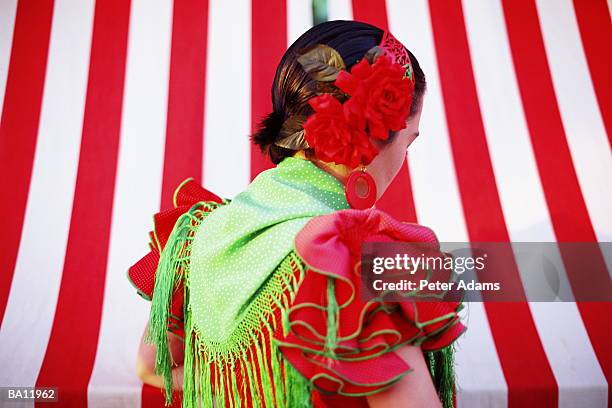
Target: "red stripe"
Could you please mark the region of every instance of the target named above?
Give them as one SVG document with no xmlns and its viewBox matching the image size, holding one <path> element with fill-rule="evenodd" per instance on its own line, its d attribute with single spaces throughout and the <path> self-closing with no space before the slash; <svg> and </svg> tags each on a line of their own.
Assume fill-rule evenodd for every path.
<svg viewBox="0 0 612 408">
<path fill-rule="evenodd" d="M 87 406 L 87 389 L 96 354 L 104 293 L 108 249 L 120 130 L 130 5 L 130 1 L 120 0 L 97 0 L 95 12 L 88 81 L 81 146 L 73 207 L 63 272 L 56 309 L 49 341 L 36 386 L 59 386 L 59 406 Z M 37 402 L 36 406 L 47 406 Z"/>
<path fill-rule="evenodd" d="M 612 65 L 612 26 L 610 22 L 610 13 L 606 0 L 574 0 L 574 8 L 592 80 L 607 133 L 609 142 L 612 146 L 612 78 L 609 73 Z"/>
<path fill-rule="evenodd" d="M 172 208 L 172 200 L 174 191 L 185 178 L 192 177 L 199 181 L 202 173 L 206 63 L 208 24 L 208 0 L 175 0 L 173 11 L 172 39 L 170 65 L 166 139 L 161 206 L 162 210 Z"/>
<path fill-rule="evenodd" d="M 252 0 L 252 45 L 251 50 L 252 54 L 251 79 L 251 132 L 255 131 L 259 122 L 272 110 L 271 97 L 271 87 L 277 66 L 287 47 L 287 8 L 285 0 Z M 251 145 L 251 179 L 259 173 L 273 166 L 269 159 L 262 155 L 258 147 Z"/>
<path fill-rule="evenodd" d="M 394 179 L 383 195 L 378 201 L 376 206 L 402 221 L 416 222 L 416 214 L 412 191 L 409 171 L 407 161 L 404 161 L 399 173 Z M 388 22 L 386 4 L 384 0 L 373 1 L 371 0 L 353 0 L 352 2 L 354 19 L 360 21 L 368 23 L 383 29 L 388 29 Z"/>
<path fill-rule="evenodd" d="M 464 20 L 460 1 L 444 2 L 430 1 L 431 16 L 444 102 L 446 110 L 451 144 L 469 237 L 472 242 L 510 242 L 502 211 L 486 140 L 471 63 Z M 492 303 L 485 303 L 489 322 L 508 387 L 508 403 L 510 408 L 527 406 L 550 407 L 558 405 L 558 388 L 540 340 L 527 303 Z M 514 266 L 513 282 L 521 283 L 513 256 L 509 252 L 508 259 Z"/>
<path fill-rule="evenodd" d="M 161 210 L 173 208 L 173 194 L 180 183 L 187 177 L 193 177 L 198 181 L 202 174 L 204 139 L 204 113 L 205 105 L 207 49 L 208 39 L 208 0 L 175 0 L 173 7 L 172 37 L 170 63 L 168 105 L 165 151 L 161 203 Z M 160 389 L 144 384 L 141 393 L 141 406 L 165 408 L 165 395 Z M 182 394 L 177 393 L 172 407 L 179 407 Z"/>
<path fill-rule="evenodd" d="M 143 384 L 141 399 L 141 407 L 147 408 L 181 408 L 182 404 L 182 398 L 183 394 L 182 391 L 173 390 L 173 403 L 168 407 L 165 404 L 165 393 L 164 389 L 158 388 L 147 384 Z"/>
<path fill-rule="evenodd" d="M 587 302 L 583 303 L 577 303 L 583 321 L 587 330 L 592 345 L 608 384 L 608 407 L 612 407 L 612 395 L 611 391 L 612 377 L 612 347 L 609 346 L 612 344 L 612 336 L 610 329 L 609 321 L 612 314 L 612 305 L 608 302 Z"/>
<path fill-rule="evenodd" d="M 535 156 L 554 230 L 559 242 L 597 242 L 596 236 L 580 188 L 572 160 L 555 95 L 553 84 L 546 55 L 535 3 L 530 0 L 504 1 L 504 11 L 515 68 Z M 612 310 L 609 304 L 596 305 L 585 303 L 577 303 L 595 352 L 609 384 L 612 380 L 612 352 L 609 346 L 612 342 L 612 332 L 601 328 L 601 316 L 609 315 Z M 589 253 L 584 255 L 594 267 L 589 271 L 588 287 L 584 287 L 584 269 L 570 261 L 568 253 L 562 247 L 561 251 L 570 283 L 577 299 L 584 298 L 584 294 L 597 288 L 611 293 L 610 280 L 602 253 L 598 248 L 593 247 Z M 609 394 L 610 405 L 612 405 L 612 395 Z"/>
<path fill-rule="evenodd" d="M 383 0 L 352 0 L 353 20 L 369 23 L 381 29 L 388 29 L 388 22 L 386 6 L 386 2 Z"/>
<path fill-rule="evenodd" d="M 17 6 L 13 40 L 4 99 L 4 106 L 0 122 L 0 173 L 2 177 L 2 187 L 6 194 L 5 199 L 0 200 L 0 249 L 0 311 L 0 322 L 2 322 L 13 276 L 23 224 L 31 176 L 38 129 L 47 60 L 53 8 L 53 2 L 49 0 L 21 0 Z"/>
<path fill-rule="evenodd" d="M 417 222 L 417 217 L 414 203 L 408 164 L 408 158 L 405 159 L 397 175 L 382 196 L 377 202 L 376 207 L 381 209 L 387 212 L 396 218 L 403 221 L 410 222 Z"/>
</svg>

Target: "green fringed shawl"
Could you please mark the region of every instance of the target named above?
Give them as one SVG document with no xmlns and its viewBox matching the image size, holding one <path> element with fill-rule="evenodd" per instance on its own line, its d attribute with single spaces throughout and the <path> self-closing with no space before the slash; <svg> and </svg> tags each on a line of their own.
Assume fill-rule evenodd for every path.
<svg viewBox="0 0 612 408">
<path fill-rule="evenodd" d="M 161 255 L 157 271 L 147 340 L 157 346 L 156 368 L 163 377 L 166 390 L 166 403 L 170 405 L 172 397 L 171 357 L 167 348 L 166 327 L 172 292 L 181 280 L 185 280 L 185 363 L 183 407 L 197 406 L 200 398 L 204 407 L 212 406 L 214 400 L 223 407 L 229 389 L 233 395 L 229 402 L 239 406 L 246 391 L 231 373 L 238 366 L 247 372 L 249 385 L 261 381 L 261 387 L 250 387 L 249 396 L 254 405 L 297 407 L 309 405 L 310 386 L 282 357 L 274 344 L 268 341 L 278 322 L 274 321 L 274 309 L 284 310 L 290 303 L 303 275 L 303 265 L 293 250 L 294 237 L 312 217 L 348 208 L 342 183 L 309 161 L 296 158 L 286 158 L 277 167 L 259 174 L 245 191 L 223 204 L 204 202 L 196 204 L 178 220 Z M 257 360 L 263 362 L 256 368 L 248 364 L 249 354 L 254 348 Z M 281 384 L 280 372 L 284 373 L 286 388 L 274 384 Z M 274 367 L 266 367 L 269 359 Z"/>
<path fill-rule="evenodd" d="M 276 167 L 261 173 L 244 192 L 221 204 L 213 202 L 199 202 L 179 218 L 161 254 L 157 270 L 148 331 L 145 341 L 156 346 L 156 373 L 164 378 L 167 405 L 172 404 L 172 361 L 167 342 L 167 323 L 172 294 L 180 282 L 184 282 L 185 359 L 184 364 L 183 407 L 244 406 L 247 399 L 255 406 L 280 407 L 310 407 L 311 385 L 283 357 L 271 338 L 278 324 L 274 316 L 277 309 L 284 311 L 289 307 L 304 276 L 304 264 L 293 250 L 295 236 L 311 218 L 349 207 L 340 182 L 308 161 L 296 158 L 287 158 Z M 452 350 L 449 346 L 441 351 L 426 353 L 432 376 L 445 407 L 452 407 L 452 392 L 454 385 L 452 366 Z M 336 321 L 328 321 L 330 335 L 325 341 L 333 352 Z M 237 381 L 237 370 L 245 375 L 243 381 Z M 255 359 L 261 364 L 248 364 Z"/>
</svg>

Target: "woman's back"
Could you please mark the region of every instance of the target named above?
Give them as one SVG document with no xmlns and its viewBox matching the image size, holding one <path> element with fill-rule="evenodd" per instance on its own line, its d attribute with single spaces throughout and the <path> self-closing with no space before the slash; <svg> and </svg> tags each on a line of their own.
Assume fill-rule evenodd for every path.
<svg viewBox="0 0 612 408">
<path fill-rule="evenodd" d="M 291 367 L 284 363 L 275 344 L 270 341 L 281 322 L 280 312 L 287 309 L 303 277 L 304 268 L 293 248 L 294 237 L 312 217 L 348 207 L 344 198 L 341 183 L 306 160 L 288 158 L 275 168 L 261 173 L 247 189 L 231 201 L 206 214 L 191 241 L 191 262 L 187 283 L 190 299 L 186 329 L 188 345 L 203 365 L 210 364 L 211 387 L 207 392 L 219 391 L 222 399 L 230 389 L 237 400 L 261 401 L 270 407 L 274 398 L 274 406 L 296 406 L 294 401 L 279 401 L 295 394 L 298 384 L 296 374 L 290 375 Z M 291 384 L 291 393 L 279 386 L 278 381 L 285 376 Z M 305 387 L 299 394 L 309 392 Z M 253 387 L 255 381 L 260 387 Z"/>
<path fill-rule="evenodd" d="M 348 403 L 366 406 L 365 395 L 373 394 L 399 381 L 410 369 L 393 351 L 403 344 L 420 342 L 425 348 L 440 349 L 449 344 L 464 330 L 458 319 L 459 304 L 444 304 L 444 309 L 436 309 L 434 317 L 447 316 L 435 324 L 415 319 L 415 315 L 428 316 L 430 303 L 421 304 L 418 312 L 366 302 L 356 293 L 359 276 L 353 273 L 358 256 L 355 244 L 369 237 L 435 241 L 435 237 L 424 227 L 401 223 L 380 212 L 351 211 L 338 194 L 340 187 L 321 170 L 306 160 L 289 158 L 275 169 L 261 174 L 259 180 L 232 201 L 198 201 L 215 196 L 204 190 L 181 206 L 185 211 L 178 219 L 172 231 L 156 231 L 169 236 L 156 270 L 132 268 L 130 277 L 135 282 L 145 281 L 137 273 L 157 273 L 151 318 L 153 341 L 162 342 L 169 325 L 183 322 L 179 331 L 185 338 L 185 359 L 183 392 L 184 406 L 197 406 L 198 397 L 211 406 L 213 400 L 225 401 L 227 406 L 334 406 Z M 298 174 L 309 180 L 319 176 L 324 183 L 309 182 L 306 195 L 301 184 L 283 184 Z M 157 356 L 169 380 L 171 365 L 170 354 Z M 261 187 L 272 192 L 277 182 L 284 193 L 281 200 L 257 190 Z M 200 187 L 190 180 L 176 192 L 180 198 L 182 188 L 198 191 Z M 325 210 L 326 202 L 337 203 L 344 211 Z M 177 319 L 172 316 L 184 303 L 184 315 Z M 249 213 L 258 222 L 244 218 Z M 158 279 L 164 271 L 169 277 Z M 297 199 L 298 205 L 286 205 Z"/>
<path fill-rule="evenodd" d="M 427 227 L 399 222 L 373 206 L 400 168 L 407 147 L 417 135 L 425 81 L 416 59 L 389 33 L 363 23 L 336 20 L 310 29 L 289 48 L 278 68 L 273 87 L 273 110 L 253 139 L 278 166 L 259 174 L 246 190 L 231 200 L 222 199 L 188 179 L 175 192 L 175 209 L 156 215 L 150 253 L 130 269 L 129 276 L 141 294 L 153 300 L 146 341 L 156 346 L 155 372 L 163 378 L 168 404 L 171 400 L 173 358 L 168 346 L 168 330 L 184 338 L 183 406 L 292 407 L 374 406 L 397 396 L 386 391 L 402 389 L 408 392 L 406 403 L 439 403 L 436 391 L 446 407 L 451 406 L 454 385 L 451 344 L 465 330 L 458 317 L 460 302 L 388 302 L 381 298 L 366 298 L 361 292 L 361 243 L 371 241 L 407 241 L 439 251 L 436 236 Z M 402 379 L 413 370 L 411 382 Z"/>
</svg>

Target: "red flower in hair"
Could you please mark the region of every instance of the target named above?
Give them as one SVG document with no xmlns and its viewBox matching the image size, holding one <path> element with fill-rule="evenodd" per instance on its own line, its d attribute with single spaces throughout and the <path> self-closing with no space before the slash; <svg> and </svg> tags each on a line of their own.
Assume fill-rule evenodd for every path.
<svg viewBox="0 0 612 408">
<path fill-rule="evenodd" d="M 374 47 L 367 52 L 362 60 L 351 68 L 350 73 L 346 71 L 345 64 L 339 53 L 327 45 L 319 44 L 301 54 L 298 61 L 309 75 L 317 81 L 327 83 L 334 80 L 333 85 L 350 97 L 343 104 L 330 93 L 312 97 L 308 102 L 315 112 L 302 125 L 304 131 L 297 131 L 283 137 L 282 144 L 277 145 L 291 148 L 302 145 L 312 148 L 319 159 L 346 165 L 352 168 L 370 163 L 378 152 L 371 139 L 386 140 L 389 136 L 389 132 L 405 128 L 413 97 L 414 87 L 412 73 L 409 60 L 403 65 L 390 57 L 385 48 Z"/>
<path fill-rule="evenodd" d="M 406 69 L 400 65 L 392 62 L 391 58 L 386 55 L 380 55 L 371 66 L 365 58 L 352 67 L 350 73 L 346 71 L 340 71 L 334 84 L 340 89 L 351 97 L 347 103 L 360 104 L 367 127 L 367 131 L 371 136 L 381 140 L 387 140 L 389 131 L 397 131 L 406 127 L 406 122 L 412 102 L 414 90 L 414 86 L 411 80 L 405 76 Z"/>
<path fill-rule="evenodd" d="M 309 146 L 313 148 L 317 157 L 322 160 L 339 164 L 344 164 L 352 168 L 362 164 L 369 164 L 379 151 L 373 146 L 364 130 L 363 112 L 360 105 L 350 104 L 350 100 L 343 104 L 331 94 L 325 94 L 309 99 L 308 103 L 316 112 L 310 116 L 303 125 L 305 138 Z"/>
</svg>

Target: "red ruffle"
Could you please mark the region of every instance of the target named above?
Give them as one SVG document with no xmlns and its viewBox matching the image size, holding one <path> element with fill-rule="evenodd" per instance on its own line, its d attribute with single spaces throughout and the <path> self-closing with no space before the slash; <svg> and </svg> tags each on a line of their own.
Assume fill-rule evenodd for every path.
<svg viewBox="0 0 612 408">
<path fill-rule="evenodd" d="M 290 329 L 286 335 L 276 334 L 282 352 L 295 368 L 310 380 L 320 391 L 347 396 L 361 396 L 380 391 L 398 380 L 411 369 L 392 349 L 404 344 L 419 344 L 424 351 L 436 350 L 451 344 L 465 329 L 457 314 L 461 307 L 460 302 L 404 302 L 394 303 L 368 302 L 361 297 L 359 263 L 362 242 L 377 242 L 390 241 L 417 242 L 439 251 L 439 244 L 433 232 L 428 228 L 415 224 L 400 222 L 382 211 L 372 210 L 345 210 L 314 218 L 300 231 L 295 240 L 296 251 L 308 268 L 287 316 Z M 335 281 L 335 297 L 339 306 L 335 357 L 323 356 L 327 326 L 327 284 L 330 277 Z M 336 396 L 326 402 L 337 407 L 342 399 Z"/>
<path fill-rule="evenodd" d="M 145 299 L 151 302 L 155 281 L 155 274 L 161 252 L 164 248 L 178 218 L 187 211 L 195 204 L 202 201 L 212 201 L 222 203 L 222 199 L 204 188 L 192 179 L 190 178 L 181 183 L 175 191 L 173 199 L 174 208 L 156 213 L 153 217 L 154 229 L 149 232 L 151 251 L 128 269 L 127 276 L 137 290 L 139 295 Z M 183 305 L 184 301 L 184 286 L 182 281 L 177 287 L 173 295 L 168 330 L 184 339 Z"/>
</svg>

